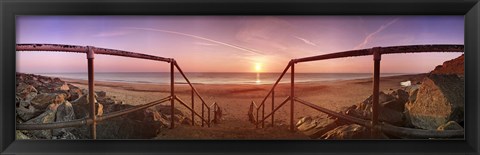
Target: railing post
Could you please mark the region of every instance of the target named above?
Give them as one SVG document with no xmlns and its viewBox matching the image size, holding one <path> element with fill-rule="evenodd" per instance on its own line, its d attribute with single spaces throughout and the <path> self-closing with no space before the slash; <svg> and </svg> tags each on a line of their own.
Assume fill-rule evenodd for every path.
<svg viewBox="0 0 480 155">
<path fill-rule="evenodd" d="M 372 123 L 373 129 L 372 127 L 371 134 L 371 135 L 373 139 L 376 134 L 374 126 L 377 125 L 378 121 L 379 109 L 379 91 L 380 71 L 380 64 L 381 58 L 380 47 L 377 47 L 372 49 L 373 51 L 374 68 L 373 83 L 373 92 L 372 119 Z"/>
<path fill-rule="evenodd" d="M 257 106 L 255 109 L 256 109 L 256 118 L 255 125 L 256 123 L 256 128 L 258 128 L 258 127 L 259 121 L 258 123 L 259 119 L 258 121 L 259 114 L 259 110 Z"/>
<path fill-rule="evenodd" d="M 88 88 L 89 92 L 88 96 L 88 100 L 90 104 L 90 118 L 92 119 L 91 130 L 90 129 L 92 139 L 96 139 L 96 113 L 94 87 L 94 52 L 93 47 L 89 46 L 87 46 L 87 50 L 88 70 Z"/>
<path fill-rule="evenodd" d="M 290 130 L 293 131 L 294 131 L 294 97 L 295 99 L 294 92 L 294 82 L 295 84 L 294 80 L 295 70 L 294 71 L 295 63 L 293 59 L 290 63 L 291 63 L 291 101 L 290 118 Z"/>
<path fill-rule="evenodd" d="M 201 120 L 202 124 L 201 126 L 204 127 L 204 121 L 205 123 L 204 116 L 204 110 L 205 104 L 202 100 L 202 122 Z"/>
<path fill-rule="evenodd" d="M 265 115 L 265 104 L 263 104 L 262 107 L 262 128 L 264 128 L 265 118 L 264 113 Z"/>
<path fill-rule="evenodd" d="M 273 89 L 272 94 L 272 102 L 271 110 L 272 112 L 271 119 L 272 123 L 271 121 L 272 124 L 272 128 L 274 125 L 274 111 L 273 113 L 274 109 L 274 98 L 275 92 Z"/>
<path fill-rule="evenodd" d="M 209 106 L 208 109 L 208 115 L 207 113 L 208 117 L 208 119 L 207 123 L 208 121 L 207 126 L 210 127 L 211 119 L 210 111 L 211 112 L 210 107 Z"/>
<path fill-rule="evenodd" d="M 194 91 L 192 87 L 191 94 L 191 108 L 192 106 L 191 116 L 192 126 L 194 126 Z"/>
<path fill-rule="evenodd" d="M 171 86 L 171 122 L 170 129 L 173 129 L 175 125 L 174 122 L 174 101 L 176 97 L 174 91 L 174 70 L 175 60 L 172 59 L 170 63 L 170 70 Z"/>
</svg>

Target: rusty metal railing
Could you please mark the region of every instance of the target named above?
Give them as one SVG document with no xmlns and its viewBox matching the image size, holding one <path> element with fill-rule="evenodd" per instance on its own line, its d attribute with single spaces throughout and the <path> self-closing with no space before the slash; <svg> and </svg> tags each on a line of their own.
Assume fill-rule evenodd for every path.
<svg viewBox="0 0 480 155">
<path fill-rule="evenodd" d="M 196 114 L 201 119 L 203 127 L 205 122 L 210 128 L 210 107 L 205 102 L 205 101 L 188 79 L 177 63 L 173 58 L 166 58 L 150 55 L 126 51 L 112 49 L 100 48 L 89 46 L 66 45 L 58 44 L 16 44 L 16 51 L 37 51 L 60 52 L 84 53 L 87 55 L 88 67 L 88 88 L 89 92 L 88 97 L 88 101 L 90 105 L 90 113 L 89 118 L 80 119 L 63 122 L 32 124 L 20 123 L 15 125 L 17 130 L 41 130 L 90 125 L 90 130 L 92 139 L 96 139 L 96 123 L 102 121 L 127 114 L 144 109 L 169 101 L 171 105 L 171 116 L 170 129 L 175 127 L 174 118 L 175 100 L 189 109 L 192 114 L 192 125 L 195 125 L 194 119 Z M 100 116 L 95 115 L 95 110 L 94 85 L 94 55 L 97 54 L 109 55 L 159 61 L 170 63 L 170 95 L 162 99 L 128 109 L 123 110 L 110 113 Z M 187 106 L 175 93 L 174 89 L 175 84 L 174 77 L 175 68 L 180 72 L 182 76 L 187 82 L 192 91 L 192 102 L 191 107 Z M 195 112 L 194 105 L 194 94 L 199 97 L 202 102 L 202 116 Z M 208 112 L 208 118 L 204 118 L 204 107 L 206 107 Z M 213 103 L 217 107 L 217 102 Z"/>
<path fill-rule="evenodd" d="M 309 107 L 347 121 L 371 128 L 372 128 L 372 135 L 377 130 L 388 132 L 389 134 L 420 138 L 439 138 L 460 137 L 464 137 L 464 130 L 459 130 L 441 131 L 404 128 L 391 125 L 378 121 L 379 107 L 379 93 L 380 67 L 381 55 L 386 54 L 411 53 L 443 52 L 464 52 L 464 45 L 410 45 L 406 46 L 374 47 L 375 48 L 354 50 L 315 56 L 296 59 L 292 59 L 285 68 L 270 90 L 260 104 L 261 105 L 256 106 L 256 112 L 257 116 L 255 124 L 257 128 L 261 122 L 263 128 L 267 118 L 272 116 L 272 125 L 274 124 L 274 113 L 288 101 L 290 101 L 290 130 L 294 132 L 294 103 L 295 101 Z M 367 56 L 369 55 L 373 55 L 374 64 L 373 83 L 373 95 L 372 116 L 371 121 L 361 119 L 338 113 L 332 111 L 318 106 L 309 102 L 302 100 L 295 96 L 294 85 L 295 87 L 295 64 L 299 63 L 322 60 L 360 56 Z M 291 69 L 290 96 L 276 108 L 274 108 L 274 91 L 279 82 L 284 76 L 289 69 Z M 270 95 L 272 95 L 272 111 L 265 117 L 265 102 Z M 260 108 L 262 109 L 262 119 L 258 120 Z"/>
</svg>

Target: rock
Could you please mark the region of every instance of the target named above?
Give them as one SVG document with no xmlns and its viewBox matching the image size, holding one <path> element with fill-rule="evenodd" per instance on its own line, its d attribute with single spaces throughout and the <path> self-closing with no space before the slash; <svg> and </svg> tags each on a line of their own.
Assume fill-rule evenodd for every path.
<svg viewBox="0 0 480 155">
<path fill-rule="evenodd" d="M 20 83 L 16 88 L 16 92 L 17 96 L 19 96 L 21 100 L 28 101 L 32 100 L 37 94 L 39 92 L 31 85 L 29 85 L 24 83 Z"/>
<path fill-rule="evenodd" d="M 73 101 L 79 98 L 84 95 L 82 90 L 78 88 L 70 88 L 68 92 L 70 94 L 70 98 L 67 100 L 72 101 Z"/>
<path fill-rule="evenodd" d="M 147 109 L 128 114 L 120 117 L 107 120 L 98 124 L 97 131 L 97 137 L 100 139 L 123 139 L 121 138 L 130 139 L 142 139 L 151 138 L 157 136 L 159 132 L 163 129 L 168 128 L 170 124 L 170 112 L 167 114 L 160 112 L 163 111 L 170 111 L 170 106 L 159 105 L 159 106 L 147 108 Z M 106 106 L 106 114 L 116 111 L 135 107 L 130 105 L 125 105 L 115 104 L 113 105 Z M 191 123 L 189 118 L 183 116 L 183 114 L 176 108 L 174 114 L 176 124 Z"/>
<path fill-rule="evenodd" d="M 404 106 L 408 99 L 408 93 L 402 90 L 397 90 L 389 94 L 386 94 L 382 92 L 379 93 L 379 102 L 380 106 L 378 108 L 380 112 L 379 113 L 378 119 L 393 125 L 402 126 L 406 123 L 406 119 L 403 113 L 404 109 Z M 355 117 L 364 119 L 371 120 L 372 114 L 373 95 L 372 95 L 361 103 L 358 104 L 349 108 L 345 112 L 345 114 Z M 346 123 L 341 123 L 344 124 Z"/>
<path fill-rule="evenodd" d="M 20 131 L 18 130 L 16 130 L 16 140 L 23 140 L 28 139 L 26 140 L 30 139 L 32 139 Z"/>
<path fill-rule="evenodd" d="M 73 106 L 74 111 L 76 119 L 87 118 L 90 116 L 90 105 L 88 104 L 72 104 Z M 96 115 L 98 116 L 102 116 L 103 114 L 103 105 L 99 103 L 96 103 Z"/>
<path fill-rule="evenodd" d="M 71 102 L 73 106 L 75 115 L 77 119 L 90 117 L 89 116 L 90 114 L 90 105 L 88 101 L 88 93 Z M 97 102 L 96 97 L 95 95 L 95 100 L 94 100 L 96 104 L 96 115 L 99 116 L 103 115 L 103 105 Z"/>
<path fill-rule="evenodd" d="M 369 139 L 370 137 L 370 132 L 365 127 L 355 124 L 351 124 L 349 125 L 345 125 L 337 127 L 329 131 L 321 136 L 321 139 L 336 139 L 340 140 L 349 139 Z"/>
<path fill-rule="evenodd" d="M 65 94 L 44 93 L 38 95 L 30 101 L 31 105 L 35 107 L 36 109 L 43 110 L 48 106 L 51 104 L 59 104 L 65 101 Z"/>
<path fill-rule="evenodd" d="M 89 92 L 85 93 L 83 93 L 85 94 L 75 100 L 71 102 L 71 103 L 75 105 L 76 104 L 89 104 L 88 97 L 89 96 L 88 93 Z M 94 102 L 97 103 L 98 101 L 97 102 L 97 97 L 95 94 L 94 98 Z"/>
<path fill-rule="evenodd" d="M 54 90 L 58 90 L 67 91 L 70 89 L 66 82 L 63 82 L 63 84 L 58 86 L 54 88 Z"/>
<path fill-rule="evenodd" d="M 441 125 L 450 121 L 463 122 L 464 106 L 464 80 L 455 75 L 438 75 L 432 74 L 425 78 L 418 91 L 415 102 L 407 104 L 405 114 L 407 114 L 412 124 L 416 127 L 424 129 L 437 129 Z"/>
<path fill-rule="evenodd" d="M 97 138 L 102 139 L 148 139 L 157 136 L 161 129 L 165 127 L 159 122 L 147 122 L 131 119 L 127 117 L 122 116 L 122 117 L 110 119 L 99 123 L 97 127 Z"/>
<path fill-rule="evenodd" d="M 336 120 L 337 119 L 325 118 L 319 118 L 303 117 L 296 125 L 298 130 L 302 132 L 306 135 L 313 139 L 319 138 L 321 136 L 327 132 L 337 127 Z"/>
<path fill-rule="evenodd" d="M 464 129 L 461 125 L 454 121 L 450 121 L 445 124 L 441 125 L 436 129 L 440 131 L 449 130 L 462 130 Z"/>
<path fill-rule="evenodd" d="M 410 89 L 408 91 L 409 95 L 408 102 L 412 102 L 411 103 L 415 102 L 415 100 L 416 100 L 419 88 L 419 85 L 415 85 L 408 88 Z"/>
<path fill-rule="evenodd" d="M 27 124 L 36 124 L 49 123 L 53 123 L 55 120 L 55 116 L 58 105 L 59 104 L 50 104 L 46 110 L 45 112 L 34 118 L 24 123 Z M 31 131 L 27 131 L 37 138 L 42 139 L 51 139 L 52 137 L 52 131 L 50 130 L 29 130 Z"/>
<path fill-rule="evenodd" d="M 405 105 L 409 98 L 409 94 L 405 91 L 401 89 L 397 89 L 399 90 L 394 91 L 388 95 L 393 96 L 392 100 L 385 102 L 380 102 L 383 107 L 391 109 L 399 112 L 403 112 L 404 110 Z"/>
<path fill-rule="evenodd" d="M 96 95 L 101 98 L 105 98 L 106 96 L 106 92 L 104 91 L 98 91 L 97 90 Z"/>
<path fill-rule="evenodd" d="M 55 135 L 51 138 L 54 139 L 66 139 L 70 140 L 75 139 L 80 139 L 72 133 L 70 132 L 63 132 L 61 133 L 59 134 L 61 135 Z"/>
<path fill-rule="evenodd" d="M 65 102 L 59 105 L 57 109 L 56 114 L 55 122 L 65 122 L 70 121 L 75 119 L 75 115 L 73 107 L 71 103 L 67 101 L 65 101 Z M 53 129 L 52 132 L 53 136 L 56 136 L 62 138 L 75 138 L 75 136 L 71 137 L 73 136 L 67 135 L 72 133 L 68 133 L 74 128 L 62 128 L 58 129 Z"/>
<path fill-rule="evenodd" d="M 64 82 L 60 79 L 56 77 L 55 79 L 54 77 L 52 81 L 55 83 L 60 83 Z"/>
<path fill-rule="evenodd" d="M 16 113 L 19 118 L 23 121 L 27 121 L 34 117 L 35 117 L 41 114 L 43 112 L 38 110 L 37 110 L 32 106 L 20 106 L 16 108 Z"/>
</svg>

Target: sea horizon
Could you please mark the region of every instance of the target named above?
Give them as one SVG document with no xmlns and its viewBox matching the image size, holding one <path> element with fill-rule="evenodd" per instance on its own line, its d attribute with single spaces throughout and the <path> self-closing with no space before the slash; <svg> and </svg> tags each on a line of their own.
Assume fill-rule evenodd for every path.
<svg viewBox="0 0 480 155">
<path fill-rule="evenodd" d="M 272 84 L 278 79 L 281 73 L 274 73 L 262 72 L 258 73 L 250 72 L 185 72 L 185 74 L 191 83 L 196 84 L 249 84 L 253 85 Z M 95 72 L 95 81 L 112 82 L 134 83 L 169 84 L 170 82 L 170 72 Z M 374 73 L 295 73 L 295 81 L 299 83 L 310 82 L 331 81 L 363 79 L 372 77 Z M 82 80 L 87 80 L 88 76 L 87 72 L 60 72 L 58 73 L 25 73 L 28 74 L 35 74 L 44 76 Z M 182 84 L 186 84 L 187 82 L 179 72 L 175 72 L 174 76 L 175 78 L 175 83 Z M 380 76 L 383 77 L 405 75 L 422 74 L 420 73 L 381 73 Z M 290 83 L 290 73 L 286 73 L 280 82 L 281 83 Z"/>
</svg>

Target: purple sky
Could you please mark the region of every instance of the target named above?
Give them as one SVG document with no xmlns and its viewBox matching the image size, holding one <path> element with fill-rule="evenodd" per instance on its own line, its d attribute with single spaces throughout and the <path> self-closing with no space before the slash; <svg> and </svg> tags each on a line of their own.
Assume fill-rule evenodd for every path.
<svg viewBox="0 0 480 155">
<path fill-rule="evenodd" d="M 185 72 L 254 72 L 257 64 L 261 66 L 261 72 L 281 72 L 290 59 L 355 49 L 369 48 L 379 46 L 411 45 L 418 44 L 464 44 L 464 16 L 18 16 L 17 21 L 17 43 L 43 43 L 85 45 L 131 51 L 165 57 L 175 58 Z M 17 71 L 32 73 L 74 72 L 86 72 L 86 56 L 82 54 L 73 54 L 42 52 L 17 52 Z M 435 53 L 433 54 L 399 54 L 382 56 L 382 64 L 381 69 L 383 73 L 414 73 L 427 72 L 443 62 L 458 57 L 460 53 Z M 101 56 L 97 55 L 95 61 L 96 72 L 151 72 L 168 71 L 169 65 L 165 63 L 152 61 L 112 56 Z M 300 64 L 295 67 L 298 72 L 350 72 L 359 73 L 372 72 L 373 65 L 372 56 L 366 56 L 313 62 Z"/>
</svg>

